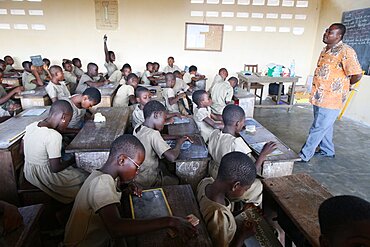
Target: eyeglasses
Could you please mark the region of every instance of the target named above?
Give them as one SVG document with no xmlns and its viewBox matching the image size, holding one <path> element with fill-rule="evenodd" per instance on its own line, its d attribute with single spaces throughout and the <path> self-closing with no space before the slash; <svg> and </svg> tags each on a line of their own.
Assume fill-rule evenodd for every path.
<svg viewBox="0 0 370 247">
<path fill-rule="evenodd" d="M 132 162 L 136 167 L 138 172 L 140 168 L 140 167 L 133 159 L 127 156 L 127 157 L 131 162 L 132 160 Z"/>
</svg>

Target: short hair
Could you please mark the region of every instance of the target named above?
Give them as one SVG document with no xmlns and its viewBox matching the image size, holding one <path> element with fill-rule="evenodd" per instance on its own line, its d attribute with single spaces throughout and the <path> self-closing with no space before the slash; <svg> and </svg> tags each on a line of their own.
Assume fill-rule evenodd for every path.
<svg viewBox="0 0 370 247">
<path fill-rule="evenodd" d="M 22 67 L 25 68 L 28 66 L 29 67 L 33 66 L 31 65 L 33 64 L 29 61 L 23 61 L 22 63 Z"/>
<path fill-rule="evenodd" d="M 236 81 L 234 82 L 238 83 L 238 79 L 237 78 L 233 76 L 234 77 L 231 77 L 227 80 L 230 81 Z"/>
<path fill-rule="evenodd" d="M 169 59 L 173 59 L 174 61 L 174 57 L 173 56 L 169 56 L 168 59 L 169 61 Z"/>
<path fill-rule="evenodd" d="M 65 67 L 66 64 L 71 64 L 72 66 L 72 61 L 68 59 L 63 59 L 62 65 L 64 69 Z"/>
<path fill-rule="evenodd" d="M 230 152 L 223 156 L 220 163 L 218 174 L 216 179 L 218 180 L 231 182 L 235 182 L 240 181 L 241 186 L 252 185 L 256 177 L 257 172 L 256 167 L 254 163 L 250 157 L 246 154 L 241 152 Z"/>
<path fill-rule="evenodd" d="M 84 95 L 88 96 L 89 100 L 92 101 L 96 102 L 96 104 L 99 104 L 101 101 L 101 95 L 100 91 L 97 88 L 91 87 L 88 88 L 81 94 Z"/>
<path fill-rule="evenodd" d="M 169 79 L 172 79 L 170 78 L 176 79 L 175 75 L 173 73 L 169 72 L 165 74 L 165 79 L 166 83 Z"/>
<path fill-rule="evenodd" d="M 346 227 L 350 226 L 353 222 L 365 220 L 370 220 L 370 202 L 355 196 L 349 195 L 343 195 L 339 196 L 335 196 L 325 200 L 320 206 L 318 212 L 320 227 L 321 234 L 332 234 L 336 232 L 341 227 Z"/>
<path fill-rule="evenodd" d="M 127 77 L 127 81 L 128 81 L 133 78 L 139 79 L 137 75 L 134 73 L 130 73 Z"/>
<path fill-rule="evenodd" d="M 193 102 L 197 104 L 199 106 L 201 101 L 202 101 L 204 94 L 206 94 L 208 93 L 204 90 L 195 90 L 197 91 L 193 92 L 192 96 Z"/>
<path fill-rule="evenodd" d="M 48 58 L 43 58 L 42 61 L 49 66 L 51 62 L 50 61 Z"/>
<path fill-rule="evenodd" d="M 228 104 L 224 109 L 222 113 L 222 118 L 225 126 L 228 125 L 232 125 L 236 123 L 238 121 L 243 118 L 244 120 L 245 116 L 245 113 L 243 109 L 239 106 L 231 104 Z"/>
<path fill-rule="evenodd" d="M 114 52 L 112 51 L 108 51 L 109 56 L 113 54 L 114 56 Z"/>
<path fill-rule="evenodd" d="M 219 69 L 219 74 L 223 71 L 227 72 L 226 68 L 223 68 Z"/>
<path fill-rule="evenodd" d="M 0 64 L 5 64 L 6 62 L 4 60 L 0 59 Z"/>
<path fill-rule="evenodd" d="M 49 116 L 53 116 L 52 115 L 60 112 L 65 113 L 73 114 L 73 109 L 71 105 L 68 101 L 64 100 L 57 100 L 52 104 L 49 112 Z"/>
<path fill-rule="evenodd" d="M 121 71 L 122 71 L 127 68 L 131 70 L 132 70 L 130 64 L 126 63 L 122 66 Z"/>
<path fill-rule="evenodd" d="M 123 134 L 115 139 L 112 143 L 110 147 L 110 150 L 109 157 L 114 157 L 120 154 L 123 154 L 131 158 L 133 158 L 137 152 L 141 151 L 145 154 L 145 149 L 143 145 L 139 140 L 138 138 L 130 134 Z"/>
<path fill-rule="evenodd" d="M 61 67 L 57 65 L 54 65 L 50 67 L 49 70 L 49 71 L 51 75 L 56 75 L 54 74 L 58 71 L 63 72 L 62 68 Z"/>
<path fill-rule="evenodd" d="M 93 67 L 99 68 L 98 67 L 98 65 L 94 63 L 90 62 L 89 64 L 88 62 L 87 68 L 88 70 Z"/>
<path fill-rule="evenodd" d="M 7 56 L 4 56 L 4 61 L 6 61 L 6 59 L 11 58 L 13 58 L 9 55 L 5 55 Z"/>
<path fill-rule="evenodd" d="M 150 92 L 148 88 L 141 86 L 140 86 L 136 88 L 135 93 L 135 97 L 140 97 L 142 93 L 143 94 L 145 92 Z"/>
<path fill-rule="evenodd" d="M 191 65 L 189 68 L 189 72 L 196 71 L 197 71 L 197 67 L 195 65 Z"/>
<path fill-rule="evenodd" d="M 330 26 L 336 26 L 340 31 L 342 36 L 341 38 L 342 40 L 346 32 L 346 28 L 344 24 L 340 23 L 335 23 Z"/>
<path fill-rule="evenodd" d="M 148 62 L 146 63 L 146 67 L 147 69 L 149 65 L 153 65 L 153 63 L 152 62 Z"/>
<path fill-rule="evenodd" d="M 151 101 L 150 101 L 144 106 L 143 111 L 144 114 L 144 118 L 147 119 L 151 117 L 152 113 L 157 112 L 165 112 L 166 110 L 165 106 L 158 101 L 154 100 L 153 100 Z"/>
<path fill-rule="evenodd" d="M 72 61 L 72 62 L 74 66 L 77 62 L 81 62 L 82 61 L 78 58 L 73 58 Z"/>
<path fill-rule="evenodd" d="M 181 72 L 177 70 L 172 73 L 176 76 L 181 75 Z"/>
<path fill-rule="evenodd" d="M 153 62 L 153 65 L 158 65 L 159 68 L 160 64 L 157 62 Z"/>
</svg>

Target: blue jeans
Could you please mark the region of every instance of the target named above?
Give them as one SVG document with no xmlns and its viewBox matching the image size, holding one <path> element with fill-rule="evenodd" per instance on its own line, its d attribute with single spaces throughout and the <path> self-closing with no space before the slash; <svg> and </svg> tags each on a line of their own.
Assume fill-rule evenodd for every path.
<svg viewBox="0 0 370 247">
<path fill-rule="evenodd" d="M 335 154 L 333 139 L 333 126 L 336 119 L 339 114 L 340 110 L 338 109 L 331 109 L 313 106 L 314 120 L 309 132 L 306 142 L 300 151 L 299 155 L 304 161 L 308 161 L 312 158 L 315 153 L 316 147 L 319 146 L 321 151 L 319 152 L 325 156 L 334 156 Z"/>
</svg>

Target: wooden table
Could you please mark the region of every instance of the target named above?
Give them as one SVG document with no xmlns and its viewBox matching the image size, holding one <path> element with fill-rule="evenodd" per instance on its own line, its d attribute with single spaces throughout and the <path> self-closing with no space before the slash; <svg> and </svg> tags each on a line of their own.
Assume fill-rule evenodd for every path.
<svg viewBox="0 0 370 247">
<path fill-rule="evenodd" d="M 101 102 L 97 105 L 92 108 L 96 109 L 100 107 L 111 107 L 113 103 L 113 99 L 117 91 L 119 86 L 120 86 L 119 83 L 112 83 L 96 88 L 100 91 L 101 95 Z"/>
<path fill-rule="evenodd" d="M 189 185 L 177 185 L 173 186 L 164 186 L 163 189 L 168 201 L 169 206 L 171 209 L 173 216 L 181 217 L 185 217 L 190 214 L 195 215 L 200 221 L 198 226 L 196 226 L 199 234 L 193 238 L 184 243 L 178 237 L 172 238 L 167 234 L 167 229 L 160 230 L 130 238 L 128 242 L 128 246 L 147 247 L 145 246 L 151 247 L 156 246 L 167 247 L 174 246 L 178 247 L 187 246 L 198 247 L 212 246 L 212 243 L 207 231 L 206 226 L 200 212 L 199 207 L 192 190 Z M 131 218 L 130 207 L 128 197 L 122 199 L 122 205 L 124 209 L 124 217 Z"/>
<path fill-rule="evenodd" d="M 332 194 L 311 177 L 306 174 L 296 174 L 277 178 L 270 178 L 262 180 L 264 187 L 264 197 L 271 197 L 274 203 L 273 207 L 277 210 L 277 217 L 279 225 L 282 227 L 286 235 L 285 242 L 286 246 L 291 246 L 291 239 L 295 244 L 297 246 L 313 246 L 318 247 L 320 246 L 319 241 L 320 231 L 318 217 L 318 210 L 321 203 L 328 198 L 332 197 Z M 264 206 L 271 206 L 264 203 Z"/>
<path fill-rule="evenodd" d="M 238 105 L 243 109 L 245 113 L 245 117 L 253 118 L 254 113 L 255 99 L 255 94 L 251 93 L 244 89 L 240 88 L 238 88 L 238 90 L 236 94 L 234 94 L 234 98 L 235 97 L 239 100 Z"/>
<path fill-rule="evenodd" d="M 285 107 L 289 109 L 293 106 L 294 100 L 295 86 L 298 81 L 299 77 L 300 76 L 292 77 L 280 77 L 258 76 L 260 75 L 254 73 L 253 75 L 245 75 L 244 73 L 240 72 L 238 74 L 239 82 L 239 86 L 243 88 L 244 84 L 246 84 L 247 91 L 250 92 L 251 84 L 252 83 L 268 84 L 277 82 L 278 84 L 279 82 L 279 89 L 277 99 L 277 101 L 275 105 L 255 105 L 255 107 L 265 108 L 270 107 L 268 108 L 279 107 Z M 291 83 L 292 85 L 292 93 L 290 98 L 288 102 L 284 102 L 288 104 L 278 104 L 281 100 L 281 93 L 282 87 L 284 83 Z"/>
<path fill-rule="evenodd" d="M 250 147 L 254 144 L 258 143 L 265 142 L 273 141 L 277 143 L 277 149 L 283 152 L 283 154 L 277 155 L 272 155 L 268 156 L 262 166 L 262 170 L 258 172 L 264 177 L 276 177 L 288 175 L 292 174 L 294 162 L 300 160 L 299 156 L 279 139 L 273 134 L 254 119 L 252 118 L 246 118 L 245 125 L 256 125 L 256 131 L 252 133 L 243 130 L 239 134 Z M 257 159 L 258 153 L 254 151 L 253 154 Z"/>
<path fill-rule="evenodd" d="M 75 153 L 76 161 L 77 166 L 89 172 L 90 172 L 94 169 L 100 168 L 106 161 L 108 157 L 111 144 L 116 138 L 125 133 L 125 131 L 128 125 L 129 115 L 129 109 L 120 107 L 105 107 L 101 108 L 98 108 L 97 112 L 99 112 L 106 118 L 106 122 L 100 123 L 95 123 L 91 120 L 87 121 L 83 127 L 66 149 L 66 153 Z"/>
<path fill-rule="evenodd" d="M 181 149 L 178 157 L 175 162 L 176 164 L 176 174 L 179 178 L 181 184 L 190 184 L 195 193 L 197 186 L 202 179 L 207 176 L 208 172 L 208 165 L 210 158 L 207 147 L 203 139 L 200 134 L 190 135 L 193 141 L 189 148 L 185 149 Z M 171 147 L 175 147 L 176 141 L 172 140 L 170 145 Z"/>
<path fill-rule="evenodd" d="M 50 107 L 35 107 L 31 109 L 47 109 L 42 115 L 38 116 L 22 116 L 30 110 L 26 110 L 16 116 L 11 118 L 0 124 L 0 179 L 1 183 L 0 190 L 0 200 L 4 200 L 14 204 L 18 204 L 17 187 L 17 171 L 20 169 L 24 162 L 24 158 L 19 151 L 21 139 L 23 137 L 25 129 L 28 125 L 34 122 L 39 121 L 47 117 Z"/>
<path fill-rule="evenodd" d="M 51 105 L 51 101 L 45 89 L 46 86 L 38 87 L 37 87 L 33 90 L 29 90 L 35 92 L 30 94 L 26 93 L 29 91 L 24 91 L 20 96 L 16 96 L 16 98 L 19 97 L 21 102 L 22 108 L 26 109 L 37 106 L 44 106 Z"/>
<path fill-rule="evenodd" d="M 41 243 L 39 226 L 38 221 L 40 217 L 44 207 L 42 204 L 37 204 L 29 206 L 18 208 L 19 212 L 23 217 L 23 226 L 22 226 L 13 232 L 8 235 L 4 237 L 5 246 L 20 247 L 27 247 L 42 246 Z M 0 245 L 3 246 L 1 242 L 0 240 Z"/>
</svg>

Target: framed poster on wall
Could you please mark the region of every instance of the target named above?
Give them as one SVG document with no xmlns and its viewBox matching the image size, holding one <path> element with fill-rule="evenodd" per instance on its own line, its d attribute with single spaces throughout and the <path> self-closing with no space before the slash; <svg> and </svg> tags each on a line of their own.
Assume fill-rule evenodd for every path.
<svg viewBox="0 0 370 247">
<path fill-rule="evenodd" d="M 117 30 L 118 26 L 118 0 L 95 0 L 95 10 L 96 24 L 96 28 L 99 30 Z"/>
<path fill-rule="evenodd" d="M 214 24 L 192 23 L 185 23 L 185 50 L 213 51 L 222 51 L 223 35 L 224 24 Z"/>
</svg>

